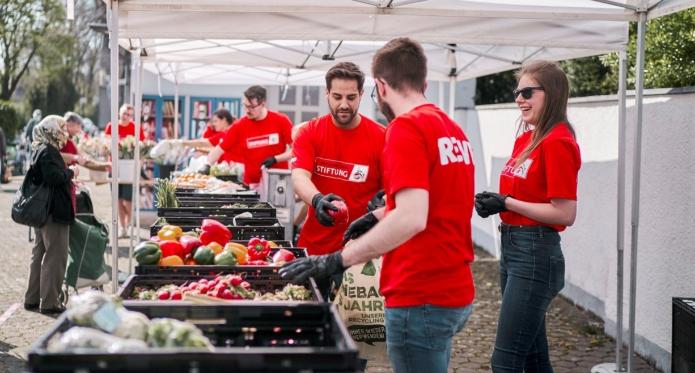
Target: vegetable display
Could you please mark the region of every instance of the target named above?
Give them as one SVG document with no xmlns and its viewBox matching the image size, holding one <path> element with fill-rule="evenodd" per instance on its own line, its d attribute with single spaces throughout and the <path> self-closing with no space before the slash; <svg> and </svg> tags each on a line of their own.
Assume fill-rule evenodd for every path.
<svg viewBox="0 0 695 373">
<path fill-rule="evenodd" d="M 311 299 L 311 292 L 301 285 L 287 284 L 283 289 L 272 292 L 261 293 L 253 290 L 251 284 L 238 275 L 218 275 L 213 280 L 202 279 L 192 282 L 180 285 L 168 284 L 157 288 L 143 287 L 136 287 L 130 299 L 145 300 L 180 300 L 184 299 L 186 294 L 204 295 L 215 298 L 229 300 L 285 300 L 302 301 Z"/>
</svg>

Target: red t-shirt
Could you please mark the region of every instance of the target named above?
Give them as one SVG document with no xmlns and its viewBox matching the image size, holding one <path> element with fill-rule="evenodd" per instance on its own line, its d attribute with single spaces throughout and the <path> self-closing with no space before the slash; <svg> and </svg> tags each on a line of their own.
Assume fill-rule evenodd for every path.
<svg viewBox="0 0 695 373">
<path fill-rule="evenodd" d="M 426 228 L 405 243 L 384 255 L 380 284 L 387 307 L 407 307 L 429 304 L 445 307 L 462 307 L 473 303 L 475 291 L 470 265 L 474 258 L 471 230 L 471 221 L 474 197 L 474 168 L 470 144 L 462 129 L 434 104 L 425 104 L 395 118 L 387 128 L 383 160 L 384 182 L 387 199 L 386 213 L 396 208 L 396 193 L 407 188 L 426 189 L 429 193 L 429 210 Z"/>
<path fill-rule="evenodd" d="M 259 183 L 261 176 L 261 164 L 267 158 L 284 153 L 288 145 L 292 143 L 291 136 L 292 123 L 284 114 L 269 111 L 265 119 L 258 121 L 252 120 L 245 116 L 241 118 L 228 129 L 219 146 L 226 152 L 236 153 L 245 167 L 244 180 L 245 184 Z M 288 162 L 278 162 L 271 168 L 288 169 Z"/>
<path fill-rule="evenodd" d="M 135 136 L 135 126 L 134 122 L 130 122 L 127 126 L 119 126 L 118 130 L 119 140 L 121 140 L 128 136 Z M 112 127 L 110 122 L 106 125 L 105 132 L 106 135 L 111 135 Z M 141 125 L 140 132 L 140 141 L 145 141 L 145 135 Z"/>
<path fill-rule="evenodd" d="M 60 149 L 61 154 L 62 153 L 78 155 L 78 150 L 74 143 L 71 139 L 68 139 L 66 143 L 62 149 Z M 72 165 L 77 163 L 76 161 L 72 160 L 68 163 L 68 165 Z"/>
<path fill-rule="evenodd" d="M 524 150 L 531 140 L 533 131 L 527 131 L 516 139 L 511 157 L 502 171 L 500 177 L 500 193 L 510 195 L 516 199 L 527 202 L 542 203 L 549 203 L 552 198 L 577 200 L 577 190 L 578 174 L 581 164 L 580 150 L 568 127 L 563 124 L 557 124 L 539 145 L 521 165 L 515 168 L 516 160 Z M 544 224 L 514 212 L 507 211 L 500 213 L 501 219 L 504 223 L 512 225 L 537 226 L 541 225 L 550 227 L 560 231 L 564 230 L 566 226 L 560 225 Z"/>
<path fill-rule="evenodd" d="M 342 248 L 342 237 L 349 224 L 366 213 L 368 201 L 381 189 L 381 161 L 385 136 L 385 129 L 373 120 L 363 116 L 357 128 L 347 130 L 336 127 L 330 114 L 309 122 L 301 130 L 293 144 L 293 151 L 296 158 L 293 164 L 293 168 L 302 168 L 312 173 L 311 180 L 319 191 L 324 194 L 333 193 L 343 198 L 348 208 L 349 223 L 327 227 L 320 224 L 315 216 L 313 207 L 309 206 L 307 218 L 299 237 L 298 246 L 307 248 L 309 255 L 317 255 L 335 252 Z"/>
<path fill-rule="evenodd" d="M 224 137 L 229 127 L 222 131 L 217 131 L 210 125 L 208 125 L 205 130 L 203 134 L 203 138 L 207 139 L 213 147 L 218 145 Z M 236 162 L 240 161 L 238 156 L 235 156 L 234 152 L 229 152 L 225 151 L 218 161 L 221 162 L 225 161 L 228 162 Z"/>
</svg>

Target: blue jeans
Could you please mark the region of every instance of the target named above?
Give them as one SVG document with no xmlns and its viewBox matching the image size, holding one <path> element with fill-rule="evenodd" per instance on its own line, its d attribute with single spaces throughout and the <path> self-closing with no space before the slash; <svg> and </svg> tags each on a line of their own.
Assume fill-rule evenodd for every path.
<svg viewBox="0 0 695 373">
<path fill-rule="evenodd" d="M 419 373 L 423 372 L 432 373 L 447 373 L 451 349 L 451 343 L 453 336 L 462 330 L 472 311 L 472 305 L 458 308 L 450 308 L 431 305 L 397 308 L 385 308 L 385 315 L 387 349 L 392 369 L 397 373 Z"/>
<path fill-rule="evenodd" d="M 501 236 L 500 280 L 502 299 L 495 345 L 491 361 L 493 372 L 553 372 L 549 357 L 545 323 L 545 316 L 550 303 L 564 285 L 565 264 L 560 244 L 560 236 L 555 230 L 545 227 L 525 227 L 504 225 L 500 226 Z"/>
</svg>

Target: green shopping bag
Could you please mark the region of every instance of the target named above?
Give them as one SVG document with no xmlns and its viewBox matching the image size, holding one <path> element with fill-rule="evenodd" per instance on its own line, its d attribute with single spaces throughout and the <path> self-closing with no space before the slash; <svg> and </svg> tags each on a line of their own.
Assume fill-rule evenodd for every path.
<svg viewBox="0 0 695 373">
<path fill-rule="evenodd" d="M 109 240 L 107 227 L 101 221 L 91 214 L 78 214 L 75 220 L 70 226 L 69 239 L 69 252 L 65 278 L 65 282 L 68 286 L 76 288 L 98 285 L 104 283 L 108 280 L 106 273 L 106 266 L 104 258 L 104 253 Z"/>
</svg>

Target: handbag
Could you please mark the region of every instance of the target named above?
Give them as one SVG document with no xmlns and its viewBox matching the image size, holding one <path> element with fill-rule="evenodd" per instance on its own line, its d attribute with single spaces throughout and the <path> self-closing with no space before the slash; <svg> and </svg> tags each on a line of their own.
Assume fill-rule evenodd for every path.
<svg viewBox="0 0 695 373">
<path fill-rule="evenodd" d="M 49 215 L 49 208 L 51 203 L 52 193 L 51 187 L 44 182 L 38 185 L 33 183 L 34 162 L 33 161 L 20 188 L 16 193 L 13 199 L 11 216 L 13 221 L 20 224 L 38 228 L 43 226 L 47 222 Z"/>
</svg>

